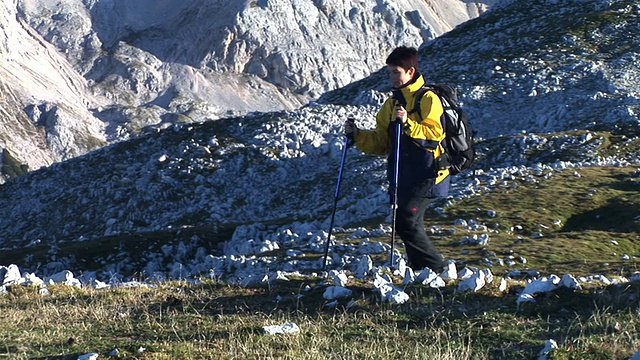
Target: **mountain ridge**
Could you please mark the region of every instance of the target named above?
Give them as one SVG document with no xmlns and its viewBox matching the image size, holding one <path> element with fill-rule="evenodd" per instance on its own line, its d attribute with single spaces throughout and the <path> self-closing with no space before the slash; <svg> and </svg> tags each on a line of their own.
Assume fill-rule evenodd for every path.
<svg viewBox="0 0 640 360">
<path fill-rule="evenodd" d="M 481 11 L 486 5 L 468 5 L 460 1 L 433 1 L 430 8 L 417 1 L 388 2 L 288 1 L 247 1 L 235 2 L 192 0 L 181 2 L 138 1 L 12 0 L 1 3 L 0 82 L 6 91 L 0 98 L 0 121 L 6 132 L 0 138 L 0 147 L 22 164 L 34 169 L 79 155 L 107 144 L 134 137 L 142 132 L 182 122 L 204 121 L 256 111 L 292 110 L 301 106 L 326 89 L 343 85 L 370 72 L 384 52 L 398 40 L 418 45 L 428 37 L 433 37 Z M 356 41 L 367 34 L 375 34 L 375 41 Z"/>
</svg>

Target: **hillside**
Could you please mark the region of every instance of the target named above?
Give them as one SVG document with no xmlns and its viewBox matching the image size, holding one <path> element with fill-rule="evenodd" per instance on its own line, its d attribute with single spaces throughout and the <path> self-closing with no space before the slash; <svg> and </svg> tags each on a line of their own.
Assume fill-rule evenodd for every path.
<svg viewBox="0 0 640 360">
<path fill-rule="evenodd" d="M 182 233 L 180 240 L 188 245 L 194 234 L 205 241 L 187 248 L 202 249 L 199 257 L 210 253 L 221 256 L 221 245 L 235 229 L 234 239 L 252 235 L 258 249 L 262 240 L 280 236 L 278 232 L 308 231 L 320 243 L 328 223 L 343 140 L 340 135 L 343 119 L 353 115 L 362 126 L 371 126 L 376 107 L 361 100 L 379 98 L 387 85 L 380 72 L 366 79 L 324 96 L 325 102 L 341 99 L 356 105 L 335 105 L 315 103 L 295 111 L 254 114 L 208 122 L 178 125 L 89 153 L 15 179 L 0 188 L 0 242 L 6 255 L 15 249 L 26 258 L 19 264 L 27 269 L 49 263 L 50 271 L 76 267 L 79 260 L 75 253 L 61 261 L 57 255 L 62 244 L 109 240 L 122 236 L 164 233 L 163 240 Z M 462 199 L 484 193 L 501 179 L 533 175 L 546 171 L 598 166 L 632 166 L 638 163 L 637 85 L 631 81 L 639 69 L 625 59 L 636 56 L 628 46 L 629 32 L 638 33 L 638 5 L 625 1 L 614 2 L 608 7 L 577 1 L 539 5 L 519 1 L 491 12 L 422 47 L 423 64 L 433 64 L 432 69 L 452 69 L 448 74 L 430 71 L 437 81 L 450 81 L 458 71 L 465 106 L 478 133 L 480 158 L 475 172 L 455 179 L 452 200 L 437 205 L 445 210 Z M 379 224 L 388 214 L 384 161 L 350 149 L 335 225 Z M 549 30 L 555 39 L 565 39 L 582 20 L 582 27 L 590 29 L 585 40 L 598 39 L 591 47 L 610 45 L 607 57 L 598 57 L 578 46 L 555 52 L 548 49 L 565 43 L 535 42 L 527 50 L 514 48 L 512 56 L 501 59 L 479 55 L 490 43 L 505 44 L 504 34 L 526 34 L 542 19 L 537 35 Z M 467 49 L 458 56 L 444 59 L 432 58 L 429 52 L 442 47 Z M 528 64 L 544 64 L 553 77 L 537 73 L 534 68 L 518 68 Z M 563 109 L 561 117 L 552 111 L 545 116 L 550 121 L 541 123 L 540 109 Z M 557 28 L 568 13 L 577 15 L 571 27 Z M 510 66 L 522 72 L 496 72 L 498 60 L 506 70 Z M 29 246 L 44 258 L 29 256 L 22 250 Z M 581 114 L 606 114 L 598 122 Z M 581 53 L 573 66 L 562 63 L 579 56 L 569 50 Z M 454 70 L 472 66 L 485 71 Z M 548 92 L 531 93 L 533 85 Z M 597 65 L 602 71 L 581 71 Z M 517 107 L 498 97 L 512 98 Z M 192 260 L 194 269 L 199 269 L 199 260 Z M 555 20 L 557 27 L 544 27 Z M 276 226 L 267 232 L 264 224 Z M 527 37 L 517 43 L 528 44 Z M 476 58 L 471 66 L 467 59 Z M 487 29 L 482 37 L 479 29 Z"/>
<path fill-rule="evenodd" d="M 0 186 L 0 321 L 3 330 L 0 354 L 17 358 L 94 359 L 98 356 L 159 359 L 196 358 L 385 359 L 600 359 L 637 360 L 640 356 L 640 180 L 640 143 L 638 75 L 639 4 L 625 0 L 601 2 L 573 0 L 565 1 L 508 1 L 420 47 L 422 71 L 432 82 L 456 85 L 476 132 L 478 160 L 472 171 L 454 177 L 450 197 L 435 202 L 424 219 L 427 231 L 449 264 L 444 273 L 406 267 L 401 241 L 395 241 L 395 262 L 389 266 L 391 228 L 384 159 L 348 148 L 331 243 L 327 238 L 344 140 L 341 124 L 350 116 L 362 127 L 373 127 L 378 104 L 390 91 L 384 68 L 354 83 L 327 92 L 306 106 L 287 110 L 226 115 L 214 121 L 182 122 L 148 129 L 136 136 L 11 179 Z M 260 12 L 274 1 L 253 2 Z M 328 243 L 328 267 L 323 271 L 323 254 Z M 11 171 L 20 171 L 20 161 L 11 160 Z M 155 34 L 143 30 L 141 39 Z"/>
<path fill-rule="evenodd" d="M 75 157 L 106 145 L 178 123 L 198 122 L 246 114 L 253 111 L 269 112 L 296 109 L 325 91 L 339 87 L 366 76 L 379 67 L 382 55 L 399 42 L 417 46 L 485 10 L 494 0 L 475 3 L 454 0 L 383 2 L 369 1 L 238 1 L 234 2 L 193 0 L 174 2 L 143 1 L 11 0 L 0 2 L 0 130 L 0 182 L 17 171 L 21 173 Z M 9 162 L 12 171 L 3 171 Z"/>
<path fill-rule="evenodd" d="M 545 2 L 517 2 L 515 6 L 497 8 L 481 18 L 469 21 L 449 33 L 422 46 L 422 70 L 429 81 L 456 84 L 462 95 L 462 100 L 481 137 L 485 138 L 527 132 L 540 133 L 578 129 L 612 128 L 621 124 L 637 124 L 640 111 L 638 105 L 639 83 L 638 54 L 635 49 L 639 28 L 637 3 L 630 1 L 615 1 L 608 6 L 590 1 Z M 370 88 L 380 91 L 388 91 L 384 70 L 368 78 L 322 96 L 320 102 L 343 104 L 371 103 Z"/>
</svg>

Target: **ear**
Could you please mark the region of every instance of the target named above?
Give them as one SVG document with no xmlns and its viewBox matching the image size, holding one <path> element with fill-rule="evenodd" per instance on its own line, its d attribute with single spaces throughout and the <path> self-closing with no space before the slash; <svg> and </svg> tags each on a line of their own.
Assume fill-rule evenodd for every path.
<svg viewBox="0 0 640 360">
<path fill-rule="evenodd" d="M 409 68 L 407 72 L 410 77 L 413 78 L 416 72 L 416 68 L 414 67 L 410 67 L 412 68 Z"/>
</svg>

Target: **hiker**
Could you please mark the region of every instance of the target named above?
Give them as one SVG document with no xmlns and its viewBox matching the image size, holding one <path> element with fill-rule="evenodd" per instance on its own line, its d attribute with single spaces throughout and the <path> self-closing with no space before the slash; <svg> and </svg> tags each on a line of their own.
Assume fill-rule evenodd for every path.
<svg viewBox="0 0 640 360">
<path fill-rule="evenodd" d="M 379 155 L 387 155 L 387 176 L 392 188 L 394 177 L 396 130 L 395 121 L 402 121 L 402 130 L 398 171 L 396 232 L 402 240 L 405 246 L 409 266 L 416 270 L 421 270 L 427 267 L 440 274 L 445 264 L 442 256 L 427 235 L 424 225 L 424 217 L 427 207 L 436 197 L 447 197 L 449 185 L 449 170 L 437 171 L 437 161 L 444 152 L 442 141 L 445 137 L 440 118 L 443 113 L 442 101 L 431 90 L 425 93 L 420 103 L 422 118 L 414 108 L 416 94 L 425 84 L 425 80 L 418 70 L 418 53 L 416 48 L 401 46 L 393 50 L 386 59 L 387 71 L 393 87 L 394 95 L 385 101 L 376 116 L 376 127 L 372 130 L 359 129 L 353 121 L 347 120 L 344 125 L 346 135 L 355 140 L 356 147 L 364 153 Z"/>
</svg>

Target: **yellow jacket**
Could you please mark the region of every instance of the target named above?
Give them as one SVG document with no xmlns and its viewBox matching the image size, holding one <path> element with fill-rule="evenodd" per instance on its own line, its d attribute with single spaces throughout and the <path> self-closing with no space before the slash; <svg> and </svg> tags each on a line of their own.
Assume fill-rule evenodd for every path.
<svg viewBox="0 0 640 360">
<path fill-rule="evenodd" d="M 448 170 L 436 171 L 436 161 L 444 152 L 444 147 L 442 143 L 445 137 L 441 121 L 441 117 L 443 113 L 443 106 L 437 95 L 431 91 L 426 92 L 420 103 L 422 120 L 414 107 L 416 94 L 425 84 L 424 79 L 420 74 L 415 81 L 400 89 L 406 101 L 405 109 L 407 110 L 408 120 L 403 129 L 403 133 L 409 141 L 401 141 L 401 149 L 400 168 L 401 174 L 400 185 L 408 182 L 412 184 L 428 178 L 436 178 L 435 184 L 440 184 L 449 174 Z M 360 130 L 355 141 L 356 147 L 366 153 L 377 155 L 388 155 L 393 152 L 394 140 L 391 136 L 390 126 L 395 119 L 397 100 L 390 96 L 376 115 L 376 127 L 372 130 Z M 415 168 L 423 166 L 431 167 L 430 171 L 425 172 Z M 406 149 L 409 147 L 414 147 L 420 150 Z M 448 183 L 445 191 L 448 192 Z"/>
</svg>

